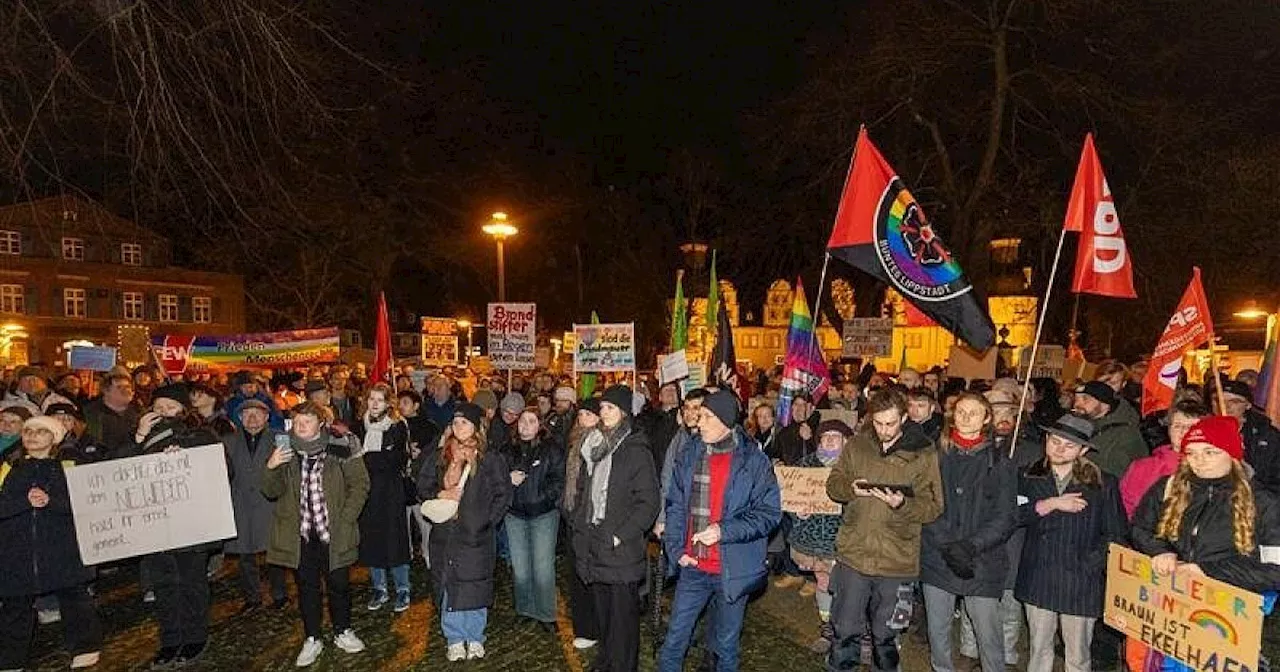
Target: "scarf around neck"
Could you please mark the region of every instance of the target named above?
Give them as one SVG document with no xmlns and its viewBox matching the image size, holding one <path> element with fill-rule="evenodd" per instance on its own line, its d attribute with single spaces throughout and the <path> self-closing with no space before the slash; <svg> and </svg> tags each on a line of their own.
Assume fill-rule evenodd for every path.
<svg viewBox="0 0 1280 672">
<path fill-rule="evenodd" d="M 297 453 L 308 456 L 315 455 L 324 451 L 328 444 L 328 438 L 323 428 L 317 436 L 310 439 L 304 439 L 292 433 L 289 434 L 291 448 Z"/>
<path fill-rule="evenodd" d="M 383 445 L 383 435 L 391 426 L 393 421 L 389 414 L 384 414 L 379 420 L 373 420 L 367 412 L 364 417 L 364 421 L 365 435 L 363 440 L 362 453 L 381 452 Z"/>
<path fill-rule="evenodd" d="M 711 456 L 731 453 L 736 446 L 735 436 L 731 431 L 726 437 L 715 443 L 707 444 L 696 465 L 691 488 L 690 501 L 691 524 L 689 529 L 691 533 L 699 532 L 707 528 L 712 521 L 711 482 L 711 469 L 710 464 Z"/>
<path fill-rule="evenodd" d="M 625 418 L 620 424 L 611 430 L 607 428 L 601 428 L 603 440 L 597 445 L 589 447 L 584 441 L 583 452 L 590 480 L 590 502 L 592 506 L 590 517 L 592 524 L 598 524 L 603 521 L 607 513 L 608 490 L 613 458 L 617 450 L 631 433 L 630 425 Z"/>
</svg>

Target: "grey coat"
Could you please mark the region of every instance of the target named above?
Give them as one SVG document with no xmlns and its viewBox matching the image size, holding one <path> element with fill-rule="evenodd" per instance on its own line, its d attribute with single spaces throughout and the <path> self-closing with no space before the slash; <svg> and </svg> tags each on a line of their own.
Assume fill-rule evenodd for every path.
<svg viewBox="0 0 1280 672">
<path fill-rule="evenodd" d="M 275 504 L 262 493 L 261 486 L 268 459 L 275 448 L 275 435 L 284 435 L 267 426 L 257 437 L 255 453 L 248 449 L 245 431 L 230 432 L 220 437 L 226 449 L 232 473 L 231 494 L 234 518 L 238 536 L 225 544 L 225 552 L 235 554 L 252 554 L 266 551 L 271 533 Z"/>
</svg>

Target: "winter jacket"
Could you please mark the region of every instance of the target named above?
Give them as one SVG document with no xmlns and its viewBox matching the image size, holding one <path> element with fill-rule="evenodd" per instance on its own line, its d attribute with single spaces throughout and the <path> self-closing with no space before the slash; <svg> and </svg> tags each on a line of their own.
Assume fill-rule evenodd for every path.
<svg viewBox="0 0 1280 672">
<path fill-rule="evenodd" d="M 503 454 L 509 471 L 521 471 L 525 473 L 525 479 L 514 491 L 509 513 L 523 519 L 533 518 L 555 510 L 563 492 L 566 462 L 565 451 L 556 435 L 543 431 L 531 441 L 523 441 L 517 437 L 505 447 Z"/>
<path fill-rule="evenodd" d="M 1126 515 L 1131 520 L 1134 516 L 1139 504 L 1143 497 L 1153 484 L 1162 478 L 1172 475 L 1177 469 L 1182 459 L 1181 453 L 1174 451 L 1170 445 L 1164 445 L 1155 449 L 1152 455 L 1135 461 L 1129 467 L 1120 481 L 1119 486 Z"/>
<path fill-rule="evenodd" d="M 842 515 L 838 514 L 815 514 L 803 519 L 792 513 L 786 513 L 792 524 L 787 538 L 791 548 L 806 555 L 829 560 L 835 558 L 837 536 L 840 528 Z M 825 466 L 816 452 L 805 456 L 797 466 L 811 468 L 820 468 Z"/>
<path fill-rule="evenodd" d="M 438 459 L 438 453 L 441 431 L 427 416 L 420 414 L 406 419 L 409 445 L 418 449 L 419 453 L 417 458 L 411 458 L 410 465 L 408 471 L 416 489 L 416 481 L 422 470 L 427 465 L 435 465 Z M 415 494 L 414 504 L 424 501 Z"/>
<path fill-rule="evenodd" d="M 140 406 L 133 402 L 123 411 L 117 412 L 106 405 L 100 397 L 86 403 L 83 409 L 86 425 L 85 435 L 103 447 L 106 453 L 104 459 L 116 459 L 134 454 L 134 437 L 142 412 Z"/>
<path fill-rule="evenodd" d="M 1245 444 L 1245 462 L 1253 467 L 1255 483 L 1277 495 L 1280 495 L 1280 430 L 1273 426 L 1268 417 L 1254 409 L 1249 409 L 1245 415 L 1241 434 Z"/>
<path fill-rule="evenodd" d="M 802 423 L 796 422 L 792 422 L 785 427 L 777 430 L 775 439 L 772 443 L 772 451 L 767 455 L 772 459 L 779 459 L 786 465 L 795 466 L 806 455 L 816 451 L 818 435 L 817 428 L 820 422 L 820 415 L 815 410 L 803 423 L 809 425 L 811 432 L 810 438 L 806 440 L 800 437 L 799 430 Z"/>
<path fill-rule="evenodd" d="M 276 431 L 285 432 L 284 417 L 278 409 L 274 400 L 271 396 L 260 390 L 252 398 L 264 403 L 268 408 L 268 426 Z M 238 428 L 242 428 L 239 412 L 240 405 L 249 399 L 237 392 L 228 397 L 224 404 L 225 413 L 235 423 Z"/>
<path fill-rule="evenodd" d="M 355 457 L 354 434 L 343 437 L 332 437 L 326 449 L 326 457 L 321 476 L 330 525 L 329 570 L 348 567 L 357 561 L 360 538 L 358 518 L 370 491 L 370 480 L 362 459 Z M 293 459 L 275 469 L 268 469 L 263 473 L 262 490 L 264 495 L 275 502 L 273 522 L 266 560 L 271 564 L 297 569 L 301 554 L 301 520 L 300 499 L 303 455 L 295 453 Z"/>
<path fill-rule="evenodd" d="M 493 601 L 496 554 L 496 531 L 511 502 L 512 490 L 509 473 L 505 460 L 499 454 L 489 453 L 480 458 L 478 466 L 465 484 L 457 515 L 446 523 L 433 524 L 429 541 L 430 571 L 437 605 L 441 604 L 446 591 L 449 611 L 467 611 L 491 606 Z M 425 500 L 436 498 L 441 488 L 445 465 L 438 464 L 422 469 L 418 482 L 419 496 Z"/>
<path fill-rule="evenodd" d="M 1096 618 L 1102 615 L 1108 545 L 1112 542 L 1124 542 L 1127 530 L 1116 479 L 1106 472 L 1101 472 L 1102 484 L 1086 487 L 1074 480 L 1066 486 L 1064 493 L 1081 493 L 1088 505 L 1079 513 L 1052 512 L 1042 517 L 1035 510 L 1036 502 L 1059 495 L 1053 473 L 1043 461 L 1023 471 L 1018 480 L 1019 523 L 1027 529 L 1015 592 L 1018 601 L 1057 613 Z"/>
<path fill-rule="evenodd" d="M 578 575 L 586 583 L 622 584 L 642 581 L 646 572 L 647 534 L 657 517 L 661 505 L 657 475 L 644 429 L 631 427 L 614 450 L 607 488 L 607 502 L 605 516 L 598 524 L 592 522 L 591 477 L 584 472 L 579 478 L 579 492 L 572 520 L 572 541 Z"/>
<path fill-rule="evenodd" d="M 696 430 L 691 430 L 681 425 L 671 440 L 670 444 L 664 452 L 664 460 L 661 466 L 659 481 L 661 501 L 665 502 L 675 467 L 676 458 L 684 452 L 689 446 L 693 444 L 696 437 Z M 659 508 L 657 521 L 665 526 L 666 511 L 664 505 Z"/>
<path fill-rule="evenodd" d="M 238 536 L 227 542 L 224 550 L 228 553 L 243 554 L 263 552 L 267 550 L 271 532 L 275 506 L 262 492 L 262 483 L 267 461 L 276 448 L 276 436 L 288 436 L 267 427 L 254 438 L 252 448 L 249 444 L 250 438 L 244 431 L 239 430 L 223 435 L 222 440 L 232 467 L 231 494 L 234 518 Z"/>
<path fill-rule="evenodd" d="M 916 579 L 920 570 L 921 527 L 936 519 L 942 512 L 943 498 L 937 451 L 933 443 L 916 427 L 904 423 L 903 434 L 886 453 L 874 432 L 867 429 L 848 440 L 828 479 L 827 494 L 834 501 L 845 504 L 841 526 L 837 539 L 837 560 L 865 576 L 908 579 Z M 914 492 L 895 510 L 875 497 L 854 495 L 853 483 L 856 479 L 876 483 L 910 485 Z"/>
<path fill-rule="evenodd" d="M 1146 443 L 1138 429 L 1138 420 L 1136 414 L 1126 402 L 1120 402 L 1116 409 L 1096 421 L 1096 431 L 1092 440 L 1093 450 L 1090 454 L 1090 459 L 1105 472 L 1117 478 L 1122 477 L 1130 464 L 1135 460 L 1148 456 Z"/>
<path fill-rule="evenodd" d="M 359 560 L 364 566 L 386 568 L 407 564 L 411 558 L 408 521 L 405 511 L 408 500 L 403 475 L 408 462 L 408 427 L 403 421 L 395 421 L 383 432 L 381 450 L 363 453 L 362 457 L 368 475 L 370 486 L 369 494 L 359 518 L 360 541 L 359 546 Z"/>
<path fill-rule="evenodd" d="M 680 429 L 682 425 L 678 407 L 667 411 L 653 410 L 647 413 L 646 433 L 650 437 L 651 447 L 654 453 L 653 457 L 655 465 L 661 465 L 665 463 L 667 451 L 671 444 L 672 439 Z"/>
<path fill-rule="evenodd" d="M 565 446 L 568 442 L 568 434 L 573 425 L 576 415 L 576 410 L 570 407 L 570 410 L 564 413 L 558 413 L 553 411 L 545 418 L 545 425 L 557 440 L 560 446 Z"/>
<path fill-rule="evenodd" d="M 939 453 L 938 462 L 942 483 L 944 504 L 941 515 L 923 527 L 921 553 L 921 581 L 952 594 L 1000 598 L 1008 576 L 1009 564 L 1005 545 L 1016 524 L 1017 474 L 1007 455 L 996 449 L 989 438 L 973 450 L 963 450 L 956 447 Z M 959 544 L 971 545 L 973 575 L 967 579 L 959 577 L 943 559 L 947 548 Z"/>
<path fill-rule="evenodd" d="M 183 418 L 168 418 L 156 423 L 140 443 L 136 444 L 132 452 L 132 456 L 161 453 L 174 446 L 187 449 L 210 445 L 221 445 L 220 440 L 207 426 L 191 425 Z M 190 551 L 214 551 L 222 548 L 223 542 L 219 540 L 161 552 L 165 553 L 178 553 Z M 231 482 L 230 465 L 227 461 L 226 468 L 219 473 L 201 474 L 205 478 L 224 478 Z"/>
<path fill-rule="evenodd" d="M 55 459 L 36 459 L 24 457 L 13 461 L 0 462 L 0 539 L 4 540 L 0 547 L 0 598 L 43 594 L 87 583 L 94 578 L 94 571 L 82 565 L 65 472 L 74 463 Z M 37 486 L 49 495 L 49 505 L 36 509 L 28 501 L 28 492 Z"/>
<path fill-rule="evenodd" d="M 1190 501 L 1184 514 L 1178 541 L 1172 541 L 1156 537 L 1156 529 L 1163 507 L 1168 478 L 1159 479 L 1144 495 L 1134 516 L 1132 536 L 1135 550 L 1153 556 L 1171 552 L 1176 554 L 1179 561 L 1198 564 L 1206 575 L 1246 590 L 1260 593 L 1280 586 L 1280 565 L 1262 563 L 1259 549 L 1280 547 L 1280 501 L 1271 492 L 1254 486 L 1253 491 L 1256 511 L 1255 522 L 1255 547 L 1249 555 L 1241 554 L 1235 546 L 1233 516 L 1231 502 L 1235 487 L 1232 478 L 1204 479 L 1192 476 Z"/>
<path fill-rule="evenodd" d="M 720 509 L 720 528 L 719 555 L 721 564 L 720 579 L 726 601 L 733 602 L 750 594 L 764 585 L 768 569 L 766 561 L 768 538 L 782 518 L 780 492 L 770 460 L 740 428 L 735 428 L 732 435 L 735 445 L 730 457 L 729 476 Z M 665 499 L 667 527 L 662 537 L 668 559 L 676 561 L 684 554 L 688 535 L 700 531 L 687 529 L 692 514 L 690 500 L 697 463 L 708 449 L 701 437 L 696 437 L 690 449 L 677 456 L 671 485 Z"/>
<path fill-rule="evenodd" d="M 0 407 L 19 406 L 26 408 L 33 415 L 42 415 L 50 405 L 61 403 L 75 405 L 70 399 L 55 391 L 48 389 L 44 397 L 37 401 L 22 391 L 10 391 L 5 393 L 0 401 Z"/>
<path fill-rule="evenodd" d="M 936 443 L 940 438 L 943 421 L 943 414 L 935 412 L 928 418 L 924 421 L 918 423 L 911 420 L 907 420 L 908 423 L 915 425 L 920 428 L 924 435 L 932 441 Z"/>
<path fill-rule="evenodd" d="M 453 397 L 448 398 L 443 404 L 438 404 L 433 397 L 428 397 L 420 408 L 420 412 L 425 414 L 429 418 L 440 428 L 446 428 L 452 421 L 457 403 Z"/>
</svg>

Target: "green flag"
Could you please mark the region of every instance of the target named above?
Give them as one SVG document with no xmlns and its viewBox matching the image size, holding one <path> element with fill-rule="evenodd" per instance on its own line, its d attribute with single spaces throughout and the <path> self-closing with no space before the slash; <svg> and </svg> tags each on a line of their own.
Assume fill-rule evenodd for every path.
<svg viewBox="0 0 1280 672">
<path fill-rule="evenodd" d="M 713 256 L 710 271 L 710 286 L 708 292 L 707 306 L 705 326 L 710 332 L 714 333 L 717 328 L 717 312 L 719 305 L 719 298 L 718 283 L 716 269 L 716 250 L 712 251 Z"/>
<path fill-rule="evenodd" d="M 578 395 L 580 400 L 585 400 L 594 396 L 597 374 L 593 373 L 583 373 L 579 374 L 579 384 Z M 600 322 L 597 312 L 593 310 L 591 317 L 591 324 L 599 324 Z"/>
<path fill-rule="evenodd" d="M 683 270 L 678 270 L 677 275 L 677 285 L 673 303 L 671 325 L 671 336 L 669 348 L 669 352 L 674 352 L 685 349 L 688 341 L 687 328 L 688 319 L 682 284 Z"/>
</svg>

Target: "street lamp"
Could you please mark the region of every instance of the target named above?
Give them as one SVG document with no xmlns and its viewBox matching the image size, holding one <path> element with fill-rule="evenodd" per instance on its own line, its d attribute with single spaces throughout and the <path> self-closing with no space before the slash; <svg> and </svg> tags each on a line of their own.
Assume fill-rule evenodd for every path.
<svg viewBox="0 0 1280 672">
<path fill-rule="evenodd" d="M 1258 306 L 1257 300 L 1250 300 L 1243 309 L 1234 313 L 1235 317 L 1248 320 L 1252 320 L 1267 317 L 1269 313 Z"/>
<path fill-rule="evenodd" d="M 498 302 L 505 302 L 505 278 L 504 255 L 504 243 L 505 239 L 518 233 L 518 229 L 508 222 L 508 214 L 500 211 L 492 213 L 490 222 L 482 227 L 483 232 L 494 237 L 496 242 L 497 252 L 498 278 Z"/>
<path fill-rule="evenodd" d="M 474 325 L 469 319 L 461 318 L 463 319 L 458 319 L 456 323 L 458 327 L 467 330 L 467 357 L 466 362 L 468 367 L 470 366 L 473 349 L 473 329 Z"/>
</svg>

